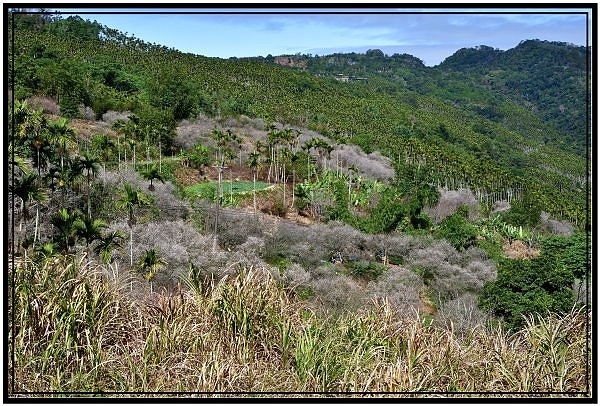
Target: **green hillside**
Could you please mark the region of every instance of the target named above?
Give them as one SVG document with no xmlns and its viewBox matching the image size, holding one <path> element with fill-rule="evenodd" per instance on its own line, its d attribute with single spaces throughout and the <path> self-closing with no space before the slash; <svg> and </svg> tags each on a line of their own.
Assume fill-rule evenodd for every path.
<svg viewBox="0 0 600 406">
<path fill-rule="evenodd" d="M 584 157 L 589 133 L 585 123 L 588 103 L 584 103 L 587 89 L 586 74 L 589 78 L 589 69 L 587 62 L 590 57 L 585 48 L 562 43 L 534 40 L 522 41 L 517 47 L 503 52 L 480 47 L 479 49 L 461 50 L 445 60 L 438 68 L 443 71 L 452 71 L 474 76 L 479 86 L 486 87 L 532 112 L 556 130 L 558 134 L 545 134 L 544 142 L 557 144 L 566 150 L 572 150 Z M 493 117 L 495 112 L 487 112 Z"/>
<path fill-rule="evenodd" d="M 372 87 L 387 93 L 401 92 L 407 89 L 441 98 L 479 116 L 495 121 L 535 139 L 584 156 L 588 133 L 585 125 L 586 105 L 581 99 L 586 93 L 586 77 L 588 56 L 584 47 L 561 43 L 537 40 L 524 40 L 516 48 L 503 51 L 483 45 L 478 47 L 461 49 L 437 66 L 428 69 L 418 58 L 405 54 L 384 55 L 382 51 L 375 49 L 362 54 L 353 53 L 318 56 L 289 56 L 294 59 L 303 62 L 303 69 L 319 76 L 341 78 L 346 76 L 351 83 L 368 81 Z M 533 119 L 537 120 L 534 125 L 518 125 L 519 121 L 525 123 Z M 532 129 L 544 128 L 543 138 Z M 513 117 L 516 109 L 518 117 Z"/>
<path fill-rule="evenodd" d="M 15 47 L 15 97 L 20 99 L 37 94 L 46 94 L 58 100 L 63 114 L 76 116 L 79 103 L 89 106 L 98 117 L 108 110 L 130 110 L 145 119 L 173 127 L 174 121 L 202 113 L 213 117 L 242 115 L 309 128 L 337 141 L 357 144 L 367 151 L 378 150 L 396 161 L 400 155 L 409 162 L 426 161 L 431 173 L 443 183 L 460 184 L 489 193 L 499 192 L 509 187 L 525 189 L 543 198 L 545 210 L 554 216 L 582 224 L 585 218 L 585 159 L 581 158 L 585 126 L 578 124 L 577 136 L 572 129 L 558 129 L 563 121 L 546 123 L 545 117 L 551 114 L 541 103 L 535 108 L 544 114 L 537 115 L 515 103 L 493 87 L 518 91 L 499 79 L 482 91 L 479 78 L 461 78 L 454 68 L 469 61 L 460 51 L 437 68 L 427 70 L 411 57 L 386 57 L 374 52 L 366 60 L 395 60 L 392 76 L 353 83 L 344 83 L 265 63 L 242 60 L 223 60 L 186 54 L 126 37 L 120 33 L 68 18 L 44 26 L 39 30 L 18 31 Z M 363 76 L 382 67 L 375 62 L 361 63 L 359 57 L 356 66 L 363 66 Z M 568 123 L 582 123 L 580 109 L 571 108 L 568 100 L 563 100 L 569 113 L 577 116 Z M 583 88 L 570 87 L 568 98 L 585 99 Z M 580 83 L 584 80 L 579 69 L 572 73 Z M 515 66 L 515 52 L 511 52 L 509 62 Z M 168 136 L 162 148 L 169 148 Z M 521 86 L 538 87 L 524 82 Z"/>
<path fill-rule="evenodd" d="M 378 49 L 359 54 L 218 59 L 179 52 L 79 18 L 20 12 L 9 15 L 7 157 L 9 319 L 11 395 L 56 392 L 107 394 L 154 392 L 208 396 L 238 392 L 286 393 L 416 392 L 570 392 L 587 396 L 591 272 L 590 204 L 584 116 L 585 80 L 580 47 L 526 40 L 513 50 L 499 51 L 485 47 L 461 50 L 433 69 L 411 55 L 385 55 Z"/>
</svg>

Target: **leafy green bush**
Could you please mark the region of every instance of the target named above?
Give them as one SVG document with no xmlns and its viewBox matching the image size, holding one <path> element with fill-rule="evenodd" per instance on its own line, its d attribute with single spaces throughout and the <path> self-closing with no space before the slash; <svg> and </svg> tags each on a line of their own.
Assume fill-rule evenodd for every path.
<svg viewBox="0 0 600 406">
<path fill-rule="evenodd" d="M 61 115 L 65 117 L 74 118 L 79 117 L 79 104 L 77 100 L 69 95 L 60 98 L 60 107 Z"/>
<path fill-rule="evenodd" d="M 584 280 L 587 274 L 591 279 L 591 259 L 589 256 L 591 252 L 587 245 L 586 234 L 582 233 L 578 233 L 567 237 L 552 237 L 542 242 L 542 249 L 550 255 L 556 257 L 559 262 L 559 264 L 571 270 L 576 278 Z"/>
<path fill-rule="evenodd" d="M 390 187 L 379 194 L 379 199 L 376 206 L 372 209 L 368 217 L 356 217 L 350 220 L 354 226 L 365 232 L 376 234 L 376 233 L 389 232 L 396 229 L 403 219 L 407 216 L 409 209 L 401 203 L 397 192 L 394 188 Z"/>
<path fill-rule="evenodd" d="M 523 226 L 534 227 L 539 224 L 542 209 L 540 201 L 538 197 L 533 195 L 530 193 L 525 193 L 522 199 L 516 199 L 512 201 L 510 210 L 503 215 L 504 221 L 515 226 Z"/>
<path fill-rule="evenodd" d="M 498 268 L 498 276 L 496 280 L 485 285 L 480 296 L 480 307 L 491 312 L 496 316 L 501 317 L 509 328 L 520 328 L 524 323 L 526 316 L 551 312 L 565 313 L 571 310 L 574 303 L 574 294 L 572 288 L 574 280 L 573 270 L 565 266 L 563 262 L 565 255 L 542 249 L 542 253 L 538 258 L 531 260 L 518 260 L 506 259 L 501 262 Z"/>
<path fill-rule="evenodd" d="M 360 260 L 356 261 L 352 261 L 348 266 L 350 275 L 358 278 L 362 278 L 368 280 L 372 280 L 376 279 L 383 274 L 386 269 L 383 265 L 377 262 L 366 260 Z"/>
<path fill-rule="evenodd" d="M 193 166 L 194 168 L 199 169 L 204 166 L 208 166 L 211 162 L 211 157 L 210 150 L 205 146 L 201 144 L 196 144 L 191 151 L 186 153 L 186 157 Z"/>
<path fill-rule="evenodd" d="M 475 243 L 477 235 L 477 227 L 468 220 L 468 209 L 461 207 L 456 213 L 448 217 L 441 222 L 436 235 L 447 240 L 458 250 L 464 250 Z"/>
</svg>

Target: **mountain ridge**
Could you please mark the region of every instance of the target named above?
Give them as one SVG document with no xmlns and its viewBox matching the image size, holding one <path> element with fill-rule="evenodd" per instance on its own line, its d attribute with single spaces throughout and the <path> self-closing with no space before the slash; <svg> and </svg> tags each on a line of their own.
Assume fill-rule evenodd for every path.
<svg viewBox="0 0 600 406">
<path fill-rule="evenodd" d="M 444 81 L 457 80 L 471 83 L 473 91 L 483 92 L 492 90 L 510 101 L 530 110 L 545 120 L 556 130 L 565 133 L 565 144 L 571 144 L 571 150 L 584 156 L 589 135 L 585 122 L 585 106 L 581 106 L 579 95 L 585 94 L 586 86 L 581 79 L 587 75 L 587 55 L 584 47 L 564 42 L 528 39 L 520 42 L 517 46 L 503 51 L 486 45 L 459 49 L 438 65 L 431 67 L 425 66 L 420 59 L 408 54 L 397 54 L 387 55 L 379 49 L 371 49 L 363 53 L 337 53 L 319 56 L 305 55 L 283 55 L 272 58 L 252 58 L 248 59 L 272 61 L 276 58 L 292 58 L 302 65 L 296 67 L 321 76 L 332 77 L 345 81 L 363 80 L 367 77 L 383 77 L 391 82 L 398 81 L 409 89 L 428 93 L 422 83 L 440 75 L 434 86 L 442 91 L 446 88 Z M 488 106 L 486 113 L 489 118 L 495 114 L 493 106 Z M 450 95 L 446 100 L 454 101 Z"/>
</svg>

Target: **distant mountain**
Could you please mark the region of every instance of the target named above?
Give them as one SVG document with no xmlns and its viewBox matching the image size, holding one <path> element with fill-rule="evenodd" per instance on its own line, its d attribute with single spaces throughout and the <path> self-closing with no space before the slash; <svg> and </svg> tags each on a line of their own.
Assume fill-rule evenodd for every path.
<svg viewBox="0 0 600 406">
<path fill-rule="evenodd" d="M 588 105 L 582 96 L 586 94 L 588 62 L 588 57 L 585 47 L 564 43 L 535 40 L 522 41 L 516 48 L 503 51 L 484 46 L 459 50 L 434 69 L 444 72 L 451 71 L 464 80 L 472 79 L 478 85 L 489 89 L 531 110 L 565 136 L 565 142 L 581 153 L 585 152 L 586 138 L 586 113 Z"/>
<path fill-rule="evenodd" d="M 506 116 L 506 103 L 515 104 L 543 122 L 557 134 L 552 134 L 544 130 L 543 142 L 552 144 L 585 157 L 586 137 L 586 105 L 585 101 L 587 58 L 585 47 L 565 43 L 536 40 L 524 40 L 515 48 L 504 51 L 483 45 L 477 47 L 460 49 L 437 66 L 427 68 L 420 59 L 408 54 L 385 55 L 380 49 L 372 49 L 363 53 L 338 53 L 320 56 L 304 55 L 280 56 L 273 61 L 282 65 L 301 69 L 322 77 L 332 77 L 345 82 L 371 80 L 372 85 L 387 93 L 393 93 L 405 89 L 442 98 L 485 118 L 511 126 L 511 117 Z M 294 61 L 294 63 L 280 63 L 280 61 Z"/>
</svg>

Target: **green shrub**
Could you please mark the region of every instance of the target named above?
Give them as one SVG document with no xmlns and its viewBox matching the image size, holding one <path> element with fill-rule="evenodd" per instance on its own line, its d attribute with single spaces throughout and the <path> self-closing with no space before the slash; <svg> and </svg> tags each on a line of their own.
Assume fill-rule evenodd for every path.
<svg viewBox="0 0 600 406">
<path fill-rule="evenodd" d="M 532 195 L 533 194 L 525 193 L 522 199 L 516 199 L 511 202 L 511 207 L 509 211 L 503 214 L 503 220 L 506 222 L 515 226 L 525 226 L 533 228 L 540 223 L 540 218 L 542 209 L 539 199 Z"/>
<path fill-rule="evenodd" d="M 299 300 L 307 300 L 313 298 L 316 294 L 313 288 L 309 286 L 299 286 L 295 288 L 295 292 Z"/>
<path fill-rule="evenodd" d="M 383 274 L 386 269 L 383 265 L 377 262 L 366 260 L 359 260 L 357 261 L 350 262 L 349 269 L 349 273 L 353 276 L 358 278 L 362 278 L 368 280 L 372 280 L 376 279 Z"/>
<path fill-rule="evenodd" d="M 571 270 L 576 278 L 584 280 L 589 273 L 590 278 L 592 274 L 588 272 L 591 264 L 589 256 L 591 253 L 587 246 L 586 237 L 586 233 L 580 233 L 565 237 L 552 237 L 542 242 L 542 250 L 549 255 L 556 255 L 560 264 Z M 586 259 L 586 253 L 588 256 Z"/>
<path fill-rule="evenodd" d="M 442 221 L 436 233 L 439 238 L 443 238 L 447 240 L 458 250 L 464 250 L 475 243 L 477 235 L 477 227 L 468 220 L 468 209 L 461 207 L 456 213 L 448 217 Z"/>
<path fill-rule="evenodd" d="M 485 285 L 480 296 L 480 307 L 491 312 L 496 316 L 501 317 L 508 328 L 520 328 L 525 321 L 524 317 L 538 314 L 543 315 L 547 312 L 565 313 L 571 310 L 574 304 L 574 293 L 572 289 L 574 278 L 573 271 L 562 264 L 560 258 L 553 254 L 543 251 L 541 256 L 533 260 L 518 260 L 506 259 L 501 262 L 498 268 L 498 275 L 496 280 Z"/>
<path fill-rule="evenodd" d="M 191 151 L 185 153 L 186 157 L 195 169 L 200 169 L 205 166 L 208 166 L 211 162 L 211 156 L 209 148 L 201 144 L 196 144 Z"/>
</svg>

